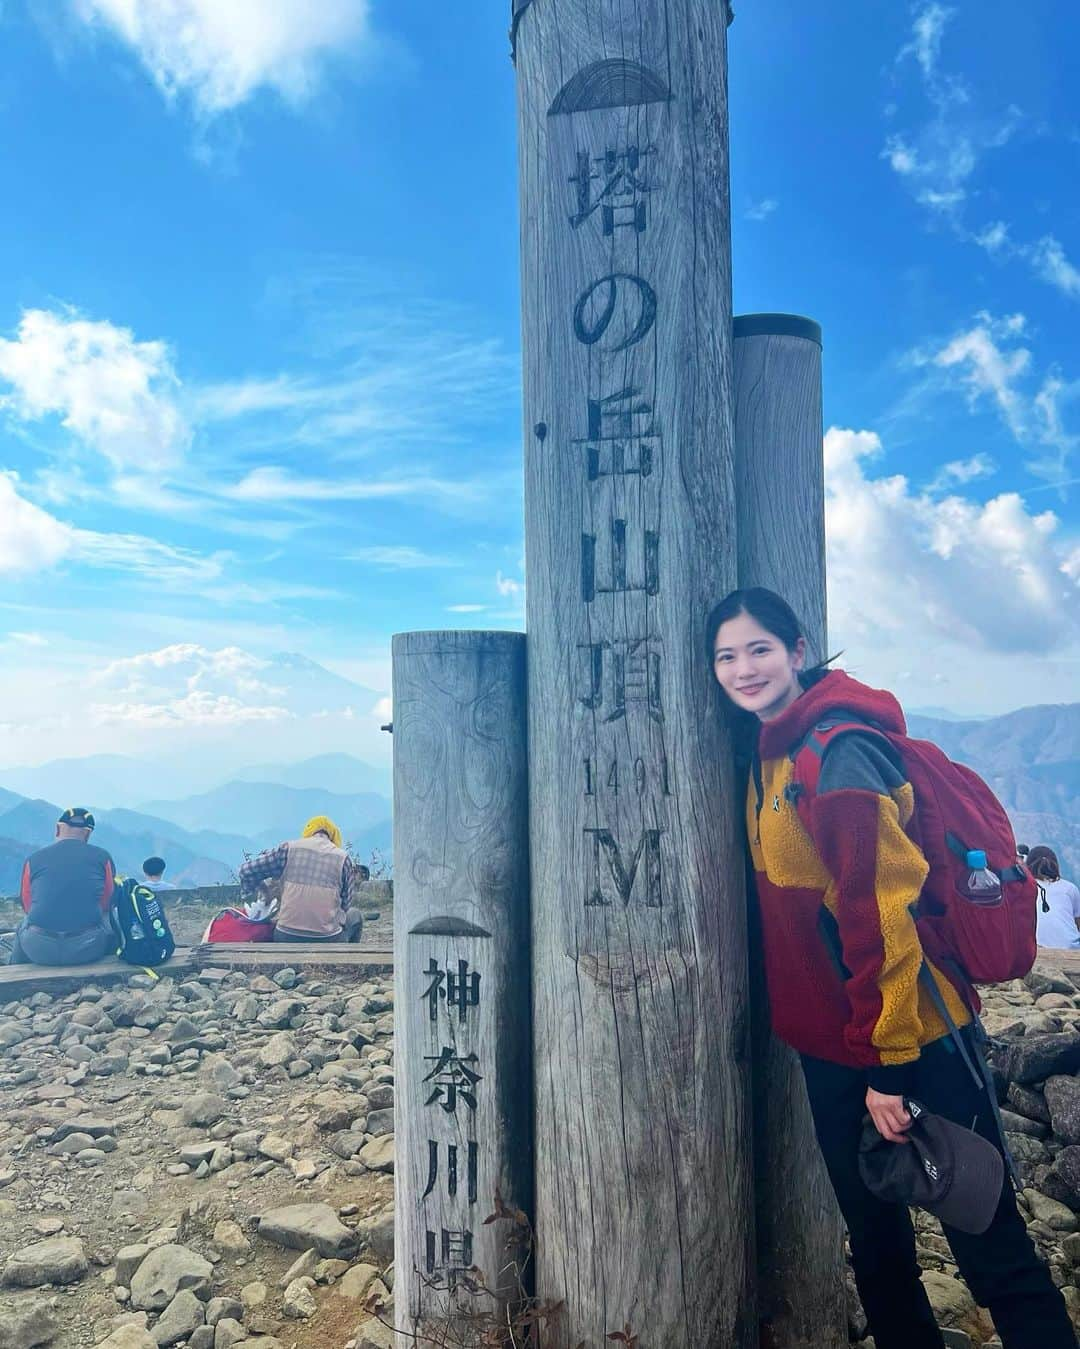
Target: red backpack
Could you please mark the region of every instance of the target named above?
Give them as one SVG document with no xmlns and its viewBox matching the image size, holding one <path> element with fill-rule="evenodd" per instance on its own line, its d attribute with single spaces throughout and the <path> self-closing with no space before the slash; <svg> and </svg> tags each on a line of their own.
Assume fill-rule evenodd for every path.
<svg viewBox="0 0 1080 1349">
<path fill-rule="evenodd" d="M 203 943 L 268 942 L 273 940 L 274 922 L 253 919 L 237 908 L 226 908 L 212 919 L 203 935 Z"/>
<path fill-rule="evenodd" d="M 957 969 L 967 983 L 1001 982 L 1026 975 L 1036 959 L 1037 884 L 1025 866 L 1018 864 L 1014 834 L 1008 816 L 993 792 L 974 771 L 949 759 L 935 744 L 882 729 L 840 709 L 817 725 L 791 752 L 793 763 L 792 792 L 800 818 L 809 831 L 809 808 L 816 794 L 823 756 L 828 745 L 841 736 L 856 732 L 881 737 L 897 752 L 914 795 L 914 817 L 907 829 L 929 863 L 929 872 L 914 912 L 924 953 L 936 966 Z M 967 891 L 970 849 L 985 853 L 987 868 L 1000 879 L 1000 893 L 989 900 L 973 898 Z"/>
</svg>

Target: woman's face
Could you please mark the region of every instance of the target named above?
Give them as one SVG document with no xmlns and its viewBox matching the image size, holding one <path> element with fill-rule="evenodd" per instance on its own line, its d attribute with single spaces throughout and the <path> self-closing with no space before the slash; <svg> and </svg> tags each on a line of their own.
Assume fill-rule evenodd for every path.
<svg viewBox="0 0 1080 1349">
<path fill-rule="evenodd" d="M 768 631 L 748 613 L 743 612 L 721 624 L 714 641 L 714 673 L 723 690 L 737 707 L 755 714 L 764 722 L 776 717 L 788 707 L 802 692 L 797 676 L 805 661 L 805 641 L 800 637 L 794 651 L 789 651 L 778 637 Z"/>
</svg>

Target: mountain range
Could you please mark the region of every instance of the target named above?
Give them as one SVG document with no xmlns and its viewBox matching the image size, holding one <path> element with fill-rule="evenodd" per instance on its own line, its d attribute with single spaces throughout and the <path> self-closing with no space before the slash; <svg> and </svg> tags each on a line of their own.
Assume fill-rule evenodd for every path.
<svg viewBox="0 0 1080 1349">
<path fill-rule="evenodd" d="M 375 849 L 388 858 L 392 844 L 390 799 L 376 791 L 354 789 L 379 775 L 359 760 L 345 754 L 331 754 L 293 764 L 263 766 L 267 773 L 289 781 L 259 781 L 256 767 L 207 792 L 171 800 L 148 800 L 148 793 L 168 780 L 153 763 L 120 756 L 92 756 L 90 764 L 80 760 L 58 761 L 35 768 L 0 772 L 5 784 L 55 787 L 76 782 L 79 789 L 28 795 L 10 785 L 0 786 L 0 894 L 15 893 L 25 855 L 52 840 L 56 820 L 64 805 L 87 805 L 95 814 L 94 842 L 109 850 L 122 874 L 141 874 L 142 860 L 153 853 L 166 858 L 168 879 L 179 885 L 204 885 L 231 882 L 245 856 L 297 836 L 307 818 L 323 813 L 335 820 L 354 853 L 365 861 Z M 138 807 L 99 805 L 91 788 L 96 780 L 103 790 L 122 782 L 128 800 L 140 786 L 145 799 Z M 326 777 L 341 791 L 316 786 Z"/>
<path fill-rule="evenodd" d="M 61 806 L 75 804 L 94 807 L 98 823 L 94 840 L 111 851 L 121 872 L 138 874 L 143 858 L 155 852 L 168 860 L 168 879 L 189 885 L 230 881 L 244 856 L 296 835 L 306 819 L 315 814 L 331 815 L 356 853 L 365 859 L 374 848 L 389 857 L 392 841 L 390 800 L 385 791 L 385 772 L 340 751 L 292 762 L 268 762 L 235 769 L 226 781 L 181 796 L 166 791 L 176 780 L 164 762 L 111 754 L 56 761 L 34 768 L 0 769 L 0 894 L 14 892 L 25 854 L 49 841 Z M 1048 844 L 1058 852 L 1064 874 L 1080 878 L 1080 703 L 1027 707 L 992 719 L 962 720 L 913 713 L 908 719 L 910 734 L 935 741 L 951 757 L 971 766 L 985 778 L 1011 813 L 1019 842 Z"/>
</svg>

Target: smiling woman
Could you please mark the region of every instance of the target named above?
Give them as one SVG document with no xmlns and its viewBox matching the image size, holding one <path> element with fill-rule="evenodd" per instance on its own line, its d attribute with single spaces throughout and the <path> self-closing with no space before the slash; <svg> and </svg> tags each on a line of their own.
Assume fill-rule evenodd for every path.
<svg viewBox="0 0 1080 1349">
<path fill-rule="evenodd" d="M 799 1053 L 820 1149 L 849 1232 L 854 1274 L 875 1342 L 882 1349 L 942 1344 L 915 1257 L 914 1231 L 905 1205 L 883 1203 L 864 1184 L 857 1162 L 864 1110 L 883 1140 L 902 1147 L 912 1120 L 907 1099 L 979 1133 L 1002 1152 L 1004 1139 L 976 1034 L 974 979 L 1002 979 L 1026 972 L 1035 956 L 1032 879 L 1015 865 L 1015 845 L 1005 814 L 982 783 L 953 766 L 934 747 L 907 740 L 903 714 L 894 697 L 822 666 L 805 671 L 806 642 L 798 619 L 784 598 L 756 587 L 732 592 L 713 609 L 707 624 L 709 658 L 729 709 L 759 727 L 747 792 L 746 825 L 756 889 L 773 1032 Z M 994 1214 L 984 1231 L 944 1229 L 960 1270 L 980 1305 L 988 1306 L 1009 1349 L 1075 1348 L 1064 1302 L 1034 1251 L 1009 1182 L 1003 1179 Z M 978 971 L 964 958 L 954 885 L 996 887 L 1000 917 L 1016 912 L 1017 928 L 1007 927 L 1002 970 Z M 963 836 L 963 863 L 949 861 Z M 992 934 L 984 917 L 982 937 L 990 950 Z"/>
</svg>

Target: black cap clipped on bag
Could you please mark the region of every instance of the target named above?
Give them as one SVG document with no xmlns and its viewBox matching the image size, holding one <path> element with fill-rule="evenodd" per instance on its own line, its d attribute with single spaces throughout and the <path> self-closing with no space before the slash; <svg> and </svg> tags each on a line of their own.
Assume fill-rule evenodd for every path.
<svg viewBox="0 0 1080 1349">
<path fill-rule="evenodd" d="M 977 1133 L 930 1112 L 918 1102 L 908 1099 L 904 1103 L 913 1121 L 906 1135 L 909 1144 L 895 1144 L 883 1138 L 869 1119 L 865 1122 L 859 1150 L 859 1171 L 868 1189 L 881 1200 L 923 1208 L 948 1226 L 973 1235 L 985 1233 L 995 1215 L 1004 1179 L 1004 1160 L 996 1148 Z"/>
</svg>

